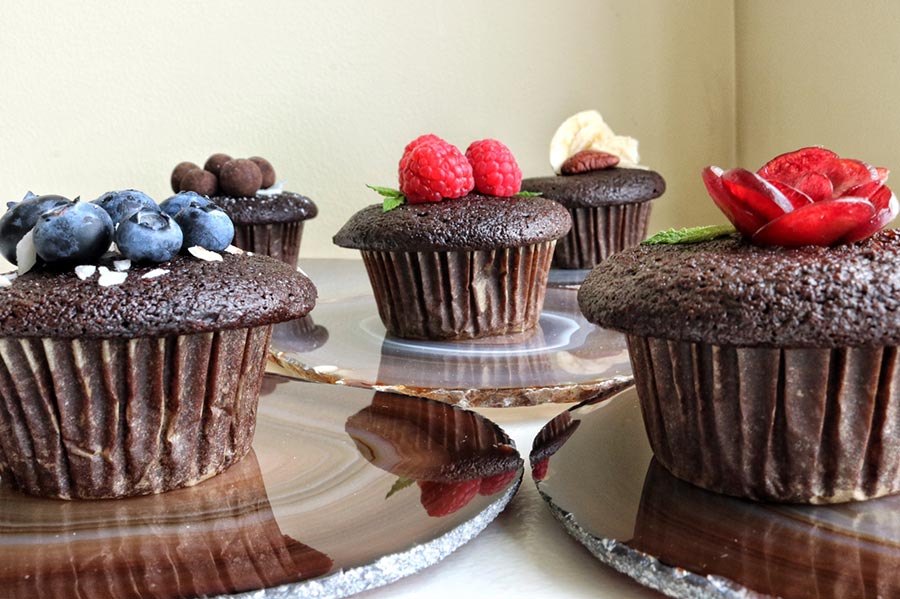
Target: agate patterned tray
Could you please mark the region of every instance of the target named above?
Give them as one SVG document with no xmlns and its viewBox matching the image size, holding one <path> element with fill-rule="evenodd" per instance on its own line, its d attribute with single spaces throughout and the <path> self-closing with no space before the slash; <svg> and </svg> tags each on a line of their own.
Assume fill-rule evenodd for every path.
<svg viewBox="0 0 900 599">
<path fill-rule="evenodd" d="M 320 288 L 320 300 L 309 318 L 276 325 L 270 349 L 270 360 L 288 374 L 305 380 L 370 388 L 431 398 L 467 407 L 493 407 L 579 401 L 631 381 L 631 368 L 623 335 L 596 327 L 584 319 L 577 306 L 577 285 L 549 286 L 538 328 L 526 334 L 453 342 L 438 342 L 407 340 L 388 336 L 380 320 L 361 261 L 311 261 L 304 265 Z"/>
<path fill-rule="evenodd" d="M 521 460 L 504 432 L 481 416 L 439 402 L 357 389 L 304 383 L 270 375 L 265 382 L 253 452 L 225 473 L 193 487 L 155 496 L 116 500 L 70 502 L 33 498 L 0 485 L 0 593 L 5 597 L 111 597 L 134 596 L 161 598 L 229 595 L 244 597 L 342 597 L 391 582 L 434 563 L 479 533 L 507 504 L 521 481 Z"/>
</svg>

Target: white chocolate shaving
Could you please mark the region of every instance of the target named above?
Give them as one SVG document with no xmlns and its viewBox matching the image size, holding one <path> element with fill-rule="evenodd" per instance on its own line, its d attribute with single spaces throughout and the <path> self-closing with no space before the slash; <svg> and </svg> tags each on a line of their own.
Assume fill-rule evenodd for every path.
<svg viewBox="0 0 900 599">
<path fill-rule="evenodd" d="M 10 287 L 12 284 L 11 280 L 9 279 L 5 276 L 0 276 L 0 288 L 6 287 Z"/>
<path fill-rule="evenodd" d="M 162 276 L 171 272 L 167 269 L 157 268 L 144 273 L 141 277 L 143 279 L 154 279 Z"/>
<path fill-rule="evenodd" d="M 120 260 L 114 260 L 113 263 L 114 270 L 121 272 L 129 270 L 131 266 L 131 262 L 130 259 L 122 259 Z"/>
<path fill-rule="evenodd" d="M 200 246 L 193 246 L 188 248 L 188 252 L 198 259 L 206 261 L 223 261 L 221 254 L 208 250 Z"/>
<path fill-rule="evenodd" d="M 26 233 L 16 246 L 16 254 L 17 270 L 18 274 L 25 274 L 36 264 L 37 258 L 32 229 Z"/>
<path fill-rule="evenodd" d="M 77 277 L 81 280 L 85 280 L 91 277 L 96 273 L 97 269 L 96 265 L 77 265 L 74 270 Z"/>
<path fill-rule="evenodd" d="M 286 181 L 278 181 L 269 188 L 261 189 L 257 191 L 257 195 L 266 196 L 274 196 L 283 193 L 284 188 Z"/>
<path fill-rule="evenodd" d="M 118 285 L 124 282 L 128 276 L 128 272 L 122 272 L 112 271 L 102 265 L 99 269 L 100 275 L 97 283 L 102 287 L 106 287 Z"/>
<path fill-rule="evenodd" d="M 239 255 L 244 254 L 244 250 L 233 245 L 228 245 L 230 246 L 226 247 L 224 251 L 230 254 L 237 255 Z"/>
<path fill-rule="evenodd" d="M 336 372 L 338 369 L 338 367 L 334 365 L 319 365 L 321 366 L 316 366 L 312 369 L 315 373 L 320 374 L 324 374 Z"/>
</svg>

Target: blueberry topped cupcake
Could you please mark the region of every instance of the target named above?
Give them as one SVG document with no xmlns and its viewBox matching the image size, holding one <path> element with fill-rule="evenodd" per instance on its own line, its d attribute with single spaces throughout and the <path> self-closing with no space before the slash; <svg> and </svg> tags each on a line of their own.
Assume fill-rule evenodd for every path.
<svg viewBox="0 0 900 599">
<path fill-rule="evenodd" d="M 522 181 L 522 189 L 559 202 L 572 214 L 573 226 L 569 234 L 558 242 L 553 259 L 553 267 L 571 269 L 590 268 L 617 251 L 637 244 L 646 237 L 652 200 L 662 195 L 666 187 L 664 179 L 656 172 L 639 166 L 638 143 L 634 138 L 614 134 L 597 111 L 584 111 L 569 118 L 557 130 L 550 144 L 550 162 L 557 176 L 528 178 Z"/>
<path fill-rule="evenodd" d="M 493 139 L 473 142 L 464 155 L 455 147 L 434 135 L 423 135 L 407 145 L 399 165 L 400 189 L 374 188 L 385 197 L 382 204 L 370 206 L 353 215 L 333 239 L 337 245 L 361 250 L 382 320 L 390 334 L 401 337 L 425 339 L 465 339 L 533 330 L 542 309 L 553 246 L 571 227 L 570 215 L 559 205 L 546 199 L 518 195 L 522 175 L 508 147 Z"/>
<path fill-rule="evenodd" d="M 277 183 L 274 167 L 265 158 L 233 159 L 225 154 L 218 153 L 209 157 L 202 168 L 191 162 L 178 163 L 170 177 L 174 192 L 192 191 L 208 197 L 228 214 L 235 225 L 234 245 L 251 252 L 271 256 L 296 267 L 304 222 L 317 216 L 317 205 L 308 197 L 281 189 L 283 185 Z"/>
<path fill-rule="evenodd" d="M 67 499 L 114 498 L 157 493 L 197 483 L 225 470 L 249 451 L 254 431 L 257 403 L 273 323 L 303 317 L 315 305 L 316 289 L 306 277 L 284 263 L 262 256 L 249 256 L 229 244 L 234 230 L 227 215 L 204 198 L 189 199 L 175 212 L 173 202 L 159 207 L 138 190 L 106 193 L 93 204 L 54 196 L 29 196 L 0 219 L 0 246 L 6 258 L 17 263 L 19 272 L 0 276 L 0 477 L 29 494 Z"/>
<path fill-rule="evenodd" d="M 864 499 L 900 492 L 900 363 L 897 350 L 900 340 L 900 233 L 881 230 L 900 210 L 897 199 L 885 183 L 888 171 L 820 148 L 806 148 L 777 157 L 755 172 L 708 167 L 702 174 L 710 194 L 735 227 L 706 227 L 661 233 L 640 245 L 612 256 L 594 269 L 578 292 L 581 309 L 591 322 L 625 332 L 646 429 L 657 460 L 675 476 L 707 489 L 750 499 L 808 503 L 829 503 Z"/>
</svg>

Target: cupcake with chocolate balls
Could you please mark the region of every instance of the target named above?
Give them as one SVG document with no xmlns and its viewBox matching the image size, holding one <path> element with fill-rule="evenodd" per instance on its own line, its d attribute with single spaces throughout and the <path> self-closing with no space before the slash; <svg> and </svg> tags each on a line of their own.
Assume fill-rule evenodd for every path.
<svg viewBox="0 0 900 599">
<path fill-rule="evenodd" d="M 172 172 L 171 185 L 175 192 L 193 192 L 206 197 L 226 212 L 235 225 L 234 245 L 251 252 L 271 256 L 296 267 L 304 222 L 317 216 L 317 205 L 308 197 L 283 190 L 283 185 L 276 182 L 276 173 L 270 162 L 262 157 L 234 158 L 226 154 L 218 153 L 209 157 L 202 167 L 190 162 L 179 163 Z"/>
<path fill-rule="evenodd" d="M 585 111 L 573 115 L 562 124 L 553 136 L 550 146 L 550 162 L 557 176 L 527 178 L 522 183 L 522 188 L 561 203 L 571 213 L 573 224 L 570 233 L 558 242 L 553 259 L 553 268 L 584 269 L 591 268 L 617 251 L 636 245 L 646 237 L 652 201 L 665 192 L 665 182 L 661 175 L 639 165 L 638 143 L 636 139 L 614 134 L 597 111 Z"/>
<path fill-rule="evenodd" d="M 815 146 L 778 156 L 756 171 L 707 167 L 702 174 L 711 197 L 734 225 L 664 232 L 599 264 L 579 290 L 579 305 L 587 318 L 598 325 L 625 332 L 645 425 L 656 459 L 675 476 L 711 491 L 757 500 L 822 504 L 866 499 L 900 492 L 900 444 L 897 397 L 900 392 L 900 268 L 900 232 L 882 229 L 900 210 L 896 197 L 885 184 L 889 172 Z"/>
<path fill-rule="evenodd" d="M 187 198 L 172 217 L 139 191 L 108 192 L 93 202 L 30 194 L 0 219 L 0 249 L 19 271 L 0 277 L 0 477 L 28 494 L 67 499 L 115 498 L 157 493 L 198 483 L 226 469 L 249 452 L 255 424 L 256 408 L 273 323 L 304 317 L 315 304 L 316 289 L 306 277 L 284 263 L 263 256 L 249 255 L 230 245 L 234 229 L 226 214 L 204 197 Z"/>
<path fill-rule="evenodd" d="M 536 326 L 543 305 L 551 257 L 557 239 L 566 234 L 572 224 L 568 213 L 556 202 L 520 193 L 521 172 L 508 148 L 496 140 L 473 141 L 464 155 L 459 149 L 434 135 L 424 135 L 407 144 L 399 165 L 399 190 L 374 187 L 384 198 L 381 204 L 372 205 L 354 214 L 333 239 L 338 246 L 360 250 L 370 278 L 380 316 L 389 334 L 400 337 L 424 339 L 463 339 L 530 331 Z"/>
</svg>

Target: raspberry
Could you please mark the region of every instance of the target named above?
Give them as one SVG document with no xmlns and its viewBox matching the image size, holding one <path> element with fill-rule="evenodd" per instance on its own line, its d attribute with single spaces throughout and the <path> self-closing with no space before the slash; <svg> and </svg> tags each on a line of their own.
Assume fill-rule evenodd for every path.
<svg viewBox="0 0 900 599">
<path fill-rule="evenodd" d="M 549 458 L 545 458 L 533 464 L 532 469 L 532 478 L 536 481 L 541 481 L 545 479 L 547 475 L 549 467 Z"/>
<path fill-rule="evenodd" d="M 486 496 L 492 495 L 507 488 L 509 484 L 518 474 L 517 469 L 509 472 L 505 472 L 483 478 L 480 483 L 479 494 Z"/>
<path fill-rule="evenodd" d="M 430 517 L 439 517 L 449 515 L 461 509 L 466 505 L 478 494 L 482 479 L 477 479 L 455 482 L 417 481 L 421 491 L 420 502 Z"/>
<path fill-rule="evenodd" d="M 434 135 L 430 134 L 419 137 L 408 144 L 399 164 L 399 189 L 410 203 L 436 202 L 446 198 L 456 198 L 468 194 L 474 186 L 471 166 L 459 149 Z"/>
<path fill-rule="evenodd" d="M 473 142 L 466 151 L 466 157 L 472 167 L 476 190 L 481 193 L 495 196 L 506 197 L 514 195 L 520 191 L 521 187 L 522 173 L 509 148 L 497 140 L 487 139 Z"/>
</svg>

